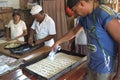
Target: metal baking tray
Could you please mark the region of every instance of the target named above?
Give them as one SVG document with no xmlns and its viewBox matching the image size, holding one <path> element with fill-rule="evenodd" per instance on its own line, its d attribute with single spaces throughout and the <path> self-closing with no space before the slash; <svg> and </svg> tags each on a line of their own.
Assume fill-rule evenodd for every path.
<svg viewBox="0 0 120 80">
<path fill-rule="evenodd" d="M 38 79 L 43 80 L 56 80 L 58 78 L 72 69 L 85 61 L 86 61 L 86 57 L 82 57 L 78 54 L 74 53 L 64 50 L 60 50 L 59 52 L 62 52 L 69 55 L 71 55 L 75 56 L 73 55 L 78 56 L 80 57 L 82 58 L 80 60 L 75 63 L 74 63 L 68 67 L 58 73 L 53 76 L 49 78 L 44 77 L 32 71 L 27 68 L 26 67 L 35 63 L 47 57 L 49 55 L 45 55 L 39 58 L 35 59 L 31 61 L 21 65 L 20 67 L 24 70 L 31 74 L 36 76 Z"/>
<path fill-rule="evenodd" d="M 31 51 L 39 48 L 43 46 L 43 44 L 35 45 L 37 46 L 32 46 L 27 43 L 23 44 L 15 48 L 4 48 L 10 50 L 12 54 L 13 54 L 21 55 L 27 53 Z"/>
<path fill-rule="evenodd" d="M 23 45 L 25 45 L 23 43 L 15 42 L 13 43 L 7 43 L 4 47 L 4 49 L 9 49 L 7 50 L 12 49 L 18 48 Z M 7 48 L 8 44 L 9 46 L 11 44 L 20 44 L 18 46 L 10 48 Z"/>
</svg>

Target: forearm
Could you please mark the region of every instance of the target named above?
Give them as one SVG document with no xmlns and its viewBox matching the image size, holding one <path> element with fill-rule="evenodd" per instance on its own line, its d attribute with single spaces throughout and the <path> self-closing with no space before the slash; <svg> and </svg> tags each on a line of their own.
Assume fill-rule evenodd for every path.
<svg viewBox="0 0 120 80">
<path fill-rule="evenodd" d="M 74 36 L 72 33 L 68 33 L 66 34 L 64 36 L 63 35 L 61 39 L 60 37 L 60 39 L 56 41 L 56 44 L 60 44 L 70 40 L 75 37 Z"/>
<path fill-rule="evenodd" d="M 75 39 L 75 36 L 73 39 L 69 40 L 69 43 L 73 43 Z"/>
<path fill-rule="evenodd" d="M 29 38 L 33 38 L 33 36 L 35 31 L 32 29 L 30 29 L 30 34 Z"/>
<path fill-rule="evenodd" d="M 33 43 L 33 39 L 34 31 L 33 29 L 30 29 L 30 35 L 28 41 L 29 44 L 32 44 Z"/>
<path fill-rule="evenodd" d="M 10 33 L 9 28 L 6 28 L 6 32 L 5 36 L 6 38 L 10 38 Z"/>
<path fill-rule="evenodd" d="M 77 27 L 72 29 L 71 31 L 67 33 L 63 36 L 61 37 L 63 38 L 61 38 L 55 43 L 60 44 L 64 42 L 68 41 L 72 39 L 76 36 L 77 33 L 81 32 L 83 28 L 79 26 L 77 26 Z"/>
</svg>

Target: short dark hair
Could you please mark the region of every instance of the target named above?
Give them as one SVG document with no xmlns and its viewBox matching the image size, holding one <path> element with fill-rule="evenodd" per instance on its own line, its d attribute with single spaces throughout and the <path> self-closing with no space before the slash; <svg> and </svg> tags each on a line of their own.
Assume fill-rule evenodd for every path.
<svg viewBox="0 0 120 80">
<path fill-rule="evenodd" d="M 12 15 L 13 17 L 17 15 L 21 16 L 20 12 L 21 14 L 20 10 L 14 10 Z"/>
<path fill-rule="evenodd" d="M 42 9 L 39 13 L 41 14 L 45 12 L 43 11 Z"/>
<path fill-rule="evenodd" d="M 80 0 L 67 0 L 67 5 L 70 9 L 71 8 L 77 4 Z"/>
</svg>

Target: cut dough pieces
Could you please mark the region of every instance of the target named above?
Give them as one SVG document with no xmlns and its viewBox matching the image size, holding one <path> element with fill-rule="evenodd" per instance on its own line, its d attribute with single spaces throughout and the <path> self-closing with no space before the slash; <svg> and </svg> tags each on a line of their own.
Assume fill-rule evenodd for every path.
<svg viewBox="0 0 120 80">
<path fill-rule="evenodd" d="M 55 57 L 54 61 L 51 61 L 48 57 L 37 62 L 31 65 L 27 66 L 27 70 L 28 69 L 34 72 L 34 73 L 38 73 L 37 74 L 42 76 L 46 78 L 49 78 L 53 76 L 61 71 L 75 63 L 81 59 L 80 57 L 76 56 L 69 55 L 61 52 L 60 52 L 56 54 Z"/>
</svg>

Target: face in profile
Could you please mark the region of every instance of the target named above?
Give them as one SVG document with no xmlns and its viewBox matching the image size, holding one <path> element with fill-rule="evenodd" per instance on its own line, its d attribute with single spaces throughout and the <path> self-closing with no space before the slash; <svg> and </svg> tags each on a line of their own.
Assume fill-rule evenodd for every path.
<svg viewBox="0 0 120 80">
<path fill-rule="evenodd" d="M 83 16 L 83 17 L 87 15 L 88 15 L 88 6 L 86 2 L 84 1 L 80 1 L 82 2 L 78 2 L 72 9 L 76 15 Z"/>
<path fill-rule="evenodd" d="M 34 17 L 38 22 L 42 22 L 43 18 L 43 14 L 39 13 L 39 14 L 34 15 Z"/>
</svg>

